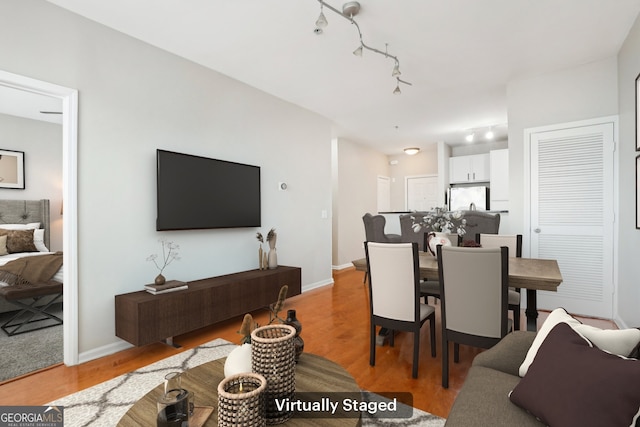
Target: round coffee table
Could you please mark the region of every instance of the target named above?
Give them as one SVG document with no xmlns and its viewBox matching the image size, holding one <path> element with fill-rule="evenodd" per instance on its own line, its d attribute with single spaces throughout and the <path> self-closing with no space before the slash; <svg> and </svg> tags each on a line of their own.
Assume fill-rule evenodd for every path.
<svg viewBox="0 0 640 427">
<path fill-rule="evenodd" d="M 296 367 L 296 392 L 360 392 L 360 389 L 351 375 L 339 365 L 325 358 L 311 354 L 303 353 Z M 226 359 L 222 358 L 204 364 L 188 370 L 182 374 L 182 386 L 195 394 L 195 403 L 196 407 L 208 406 L 213 407 L 214 411 L 203 426 L 217 426 L 217 386 L 224 377 L 224 363 Z M 163 392 L 165 386 L 161 384 L 144 396 L 128 410 L 118 423 L 118 427 L 156 426 L 156 402 Z M 281 425 L 288 426 L 342 426 L 346 427 L 357 426 L 361 424 L 360 418 L 298 418 L 294 417 Z"/>
</svg>

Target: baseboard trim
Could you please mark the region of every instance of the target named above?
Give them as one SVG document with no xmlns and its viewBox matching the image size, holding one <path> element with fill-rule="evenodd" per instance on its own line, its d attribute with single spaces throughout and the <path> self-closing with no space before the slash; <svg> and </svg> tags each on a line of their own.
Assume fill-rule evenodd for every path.
<svg viewBox="0 0 640 427">
<path fill-rule="evenodd" d="M 303 285 L 302 290 L 303 294 L 305 292 L 325 286 L 329 285 L 333 285 L 334 283 L 333 279 L 327 279 L 321 281 L 306 285 Z"/>
<path fill-rule="evenodd" d="M 354 267 L 353 263 L 349 262 L 350 263 L 339 265 L 332 265 L 332 270 L 342 270 L 348 268 Z"/>
<path fill-rule="evenodd" d="M 79 354 L 79 363 L 81 364 L 93 360 L 116 353 L 133 347 L 131 344 L 124 341 L 120 341 L 93 349 Z"/>
</svg>

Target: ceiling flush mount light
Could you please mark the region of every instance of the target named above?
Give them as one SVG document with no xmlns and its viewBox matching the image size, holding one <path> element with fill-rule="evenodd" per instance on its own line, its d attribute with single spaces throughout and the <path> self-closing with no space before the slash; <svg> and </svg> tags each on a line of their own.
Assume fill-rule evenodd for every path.
<svg viewBox="0 0 640 427">
<path fill-rule="evenodd" d="M 353 52 L 354 55 L 361 57 L 365 49 L 383 56 L 394 60 L 394 66 L 391 74 L 396 80 L 396 87 L 393 91 L 393 94 L 401 94 L 399 84 L 413 85 L 405 80 L 400 79 L 400 63 L 398 58 L 388 52 L 386 45 L 384 51 L 371 47 L 364 43 L 362 33 L 358 24 L 353 18 L 358 14 L 361 8 L 360 3 L 356 1 L 347 2 L 343 6 L 341 11 L 326 3 L 322 0 L 317 0 L 321 5 L 320 15 L 315 23 L 314 33 L 319 35 L 323 33 L 323 29 L 329 24 L 323 12 L 325 6 L 330 10 L 349 21 L 357 30 L 359 38 L 360 44 Z"/>
<path fill-rule="evenodd" d="M 420 150 L 420 148 L 416 147 L 410 147 L 404 149 L 405 154 L 409 155 L 413 155 L 417 154 Z"/>
</svg>

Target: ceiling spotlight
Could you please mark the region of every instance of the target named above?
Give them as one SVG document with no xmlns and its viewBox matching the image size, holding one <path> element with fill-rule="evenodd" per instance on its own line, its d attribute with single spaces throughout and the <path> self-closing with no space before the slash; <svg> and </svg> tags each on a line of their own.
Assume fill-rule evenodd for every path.
<svg viewBox="0 0 640 427">
<path fill-rule="evenodd" d="M 328 24 L 328 22 L 323 12 L 323 7 L 324 5 L 321 1 L 321 11 L 319 16 L 315 23 L 316 27 L 321 29 L 326 27 Z"/>
<path fill-rule="evenodd" d="M 494 135 L 495 136 L 493 131 L 491 127 L 485 134 L 485 138 L 488 140 L 490 140 L 494 139 Z"/>
<path fill-rule="evenodd" d="M 353 53 L 355 56 L 362 57 L 363 55 L 363 47 L 361 44 L 357 49 L 353 51 Z"/>
<path fill-rule="evenodd" d="M 469 133 L 469 134 L 465 136 L 465 140 L 468 142 L 473 142 L 475 134 L 473 133 Z"/>
<path fill-rule="evenodd" d="M 417 154 L 420 150 L 420 148 L 416 147 L 410 147 L 404 149 L 405 154 L 409 155 L 413 155 Z"/>
<path fill-rule="evenodd" d="M 392 76 L 395 77 L 396 77 L 402 74 L 401 73 L 399 69 L 399 64 L 400 63 L 396 62 L 392 72 Z"/>
<path fill-rule="evenodd" d="M 400 95 L 401 93 L 401 91 L 398 83 L 397 85 L 393 92 L 394 95 Z"/>
</svg>

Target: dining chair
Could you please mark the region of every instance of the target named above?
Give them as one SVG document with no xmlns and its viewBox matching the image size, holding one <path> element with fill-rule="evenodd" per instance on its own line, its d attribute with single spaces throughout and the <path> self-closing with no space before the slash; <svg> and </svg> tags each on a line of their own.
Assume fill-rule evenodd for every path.
<svg viewBox="0 0 640 427">
<path fill-rule="evenodd" d="M 424 297 L 424 302 L 428 304 L 428 297 L 432 297 L 439 300 L 440 294 L 439 280 L 423 280 L 420 284 L 420 293 L 421 297 Z M 449 240 L 453 246 L 460 246 L 462 241 L 462 237 L 457 234 L 453 233 L 447 233 L 446 236 Z M 423 247 L 425 252 L 430 252 L 428 249 L 428 233 L 425 233 L 424 238 L 424 243 Z"/>
<path fill-rule="evenodd" d="M 419 356 L 419 341 L 421 326 L 429 319 L 430 325 L 431 356 L 436 357 L 435 328 L 435 311 L 434 307 L 420 302 L 419 284 L 420 280 L 419 268 L 418 247 L 417 243 L 387 243 L 365 242 L 365 250 L 369 275 L 370 307 L 370 365 L 375 367 L 376 345 L 376 325 L 390 330 L 389 343 L 393 347 L 395 330 L 413 332 L 413 358 L 412 377 L 417 379 Z"/>
<path fill-rule="evenodd" d="M 365 230 L 365 239 L 370 242 L 393 243 L 401 243 L 401 236 L 396 234 L 389 234 L 385 233 L 386 219 L 383 215 L 373 215 L 367 212 L 362 218 Z M 368 269 L 365 273 L 363 281 L 366 283 L 368 276 Z"/>
<path fill-rule="evenodd" d="M 522 234 L 516 234 L 511 235 L 501 234 L 488 234 L 478 233 L 476 236 L 476 242 L 486 248 L 494 248 L 504 246 L 508 247 L 509 251 L 509 256 L 514 257 L 522 257 Z M 510 287 L 508 292 L 509 310 L 513 311 L 514 330 L 520 330 L 521 298 L 521 289 L 519 288 Z"/>
<path fill-rule="evenodd" d="M 459 343 L 482 348 L 490 348 L 502 339 L 509 331 L 511 320 L 507 317 L 508 296 L 508 251 L 507 247 L 497 248 L 476 248 L 440 246 L 437 247 L 440 290 L 442 337 L 442 386 L 448 389 L 449 375 L 449 342 L 454 342 L 454 362 L 459 362 Z"/>
</svg>

